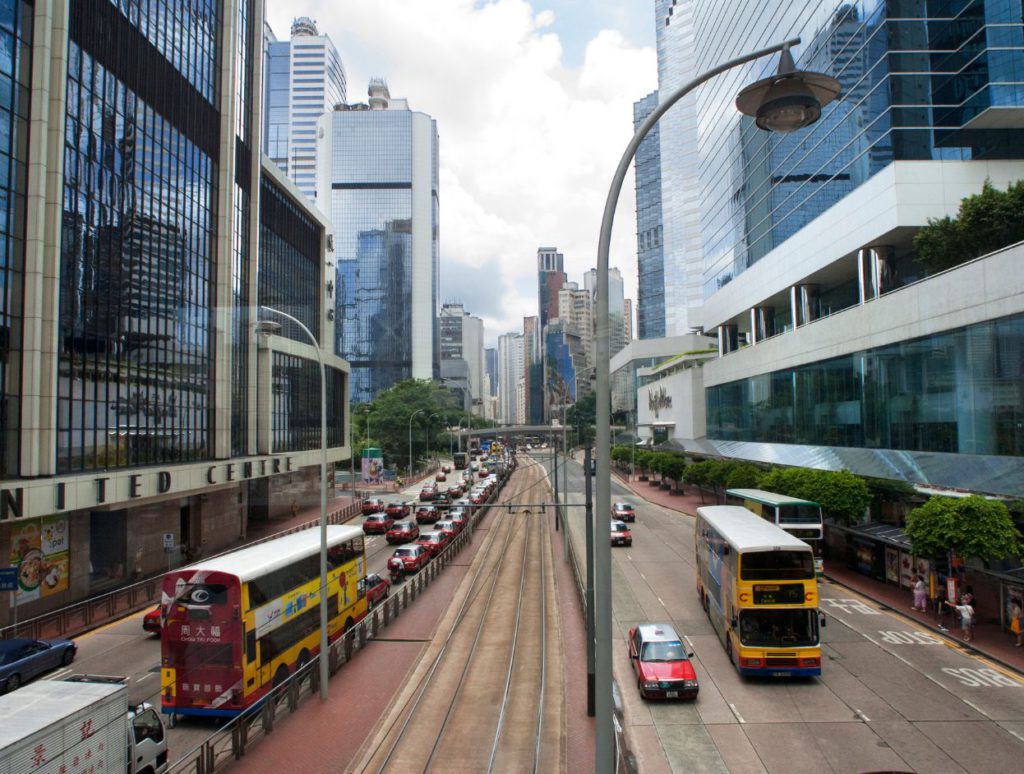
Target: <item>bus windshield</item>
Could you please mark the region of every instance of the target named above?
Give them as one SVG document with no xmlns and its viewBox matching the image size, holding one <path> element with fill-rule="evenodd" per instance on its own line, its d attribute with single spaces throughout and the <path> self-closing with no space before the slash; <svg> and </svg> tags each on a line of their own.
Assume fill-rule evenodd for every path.
<svg viewBox="0 0 1024 774">
<path fill-rule="evenodd" d="M 745 609 L 740 612 L 739 621 L 739 632 L 742 645 L 750 647 L 807 647 L 817 645 L 819 640 L 818 623 L 816 611 L 808 609 L 758 610 Z"/>
<path fill-rule="evenodd" d="M 790 551 L 778 550 L 743 553 L 740 563 L 740 578 L 745 581 L 764 580 L 799 580 L 815 578 L 815 573 L 812 553 L 808 551 Z"/>
<path fill-rule="evenodd" d="M 816 505 L 803 504 L 799 505 L 782 505 L 778 507 L 778 524 L 808 524 L 819 525 L 822 523 L 822 519 L 820 507 Z"/>
</svg>

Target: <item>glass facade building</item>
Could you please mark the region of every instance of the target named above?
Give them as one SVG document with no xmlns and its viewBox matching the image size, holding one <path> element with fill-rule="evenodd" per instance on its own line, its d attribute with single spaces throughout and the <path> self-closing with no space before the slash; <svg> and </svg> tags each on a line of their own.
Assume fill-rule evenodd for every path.
<svg viewBox="0 0 1024 774">
<path fill-rule="evenodd" d="M 665 294 L 661 178 L 660 128 L 656 125 L 638 147 L 635 163 L 638 279 L 637 316 L 638 339 L 665 337 Z M 638 129 L 658 104 L 658 92 L 654 91 L 634 104 L 634 130 Z"/>
<path fill-rule="evenodd" d="M 401 379 L 433 379 L 439 374 L 440 347 L 437 332 L 439 267 L 438 256 L 437 128 L 430 116 L 409 110 L 404 100 L 390 100 L 385 87 L 378 83 L 381 95 L 374 110 L 364 105 L 348 106 L 322 116 L 320 199 L 333 222 L 336 265 L 335 351 L 352 365 L 352 399 L 365 403 Z"/>
<path fill-rule="evenodd" d="M 824 72 L 841 81 L 842 97 L 825 108 L 817 124 L 788 136 L 759 131 L 752 120 L 722 109 L 744 85 L 773 72 L 777 58 L 768 58 L 727 72 L 697 90 L 699 176 L 703 202 L 701 228 L 705 264 L 704 293 L 708 297 L 894 161 L 927 160 L 966 161 L 1024 158 L 1024 123 L 1018 115 L 1024 103 L 1024 40 L 1021 5 L 1000 0 L 862 0 L 858 2 L 799 4 L 772 2 L 751 6 L 745 3 L 694 4 L 695 74 L 706 70 L 723 60 L 798 34 L 804 42 L 797 52 L 797 68 Z"/>
<path fill-rule="evenodd" d="M 22 283 L 25 266 L 26 167 L 28 159 L 29 88 L 32 59 L 32 3 L 15 1 L 0 4 L 0 79 L 0 429 L 0 476 L 9 473 L 9 465 L 15 468 L 20 446 L 20 404 L 18 398 L 18 356 L 21 346 Z"/>
<path fill-rule="evenodd" d="M 304 16 L 293 21 L 290 41 L 278 41 L 268 27 L 265 43 L 264 117 L 263 150 L 292 180 L 311 201 L 316 201 L 316 127 L 319 116 L 346 101 L 347 83 L 345 69 L 336 47 L 328 36 L 319 34 L 315 22 Z"/>
</svg>

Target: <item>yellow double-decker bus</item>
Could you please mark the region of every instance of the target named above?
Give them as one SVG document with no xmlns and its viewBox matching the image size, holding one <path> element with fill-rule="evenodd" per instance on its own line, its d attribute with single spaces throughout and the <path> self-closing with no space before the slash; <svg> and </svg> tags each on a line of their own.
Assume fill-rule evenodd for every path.
<svg viewBox="0 0 1024 774">
<path fill-rule="evenodd" d="M 821 672 L 817 583 L 812 550 L 806 543 L 744 508 L 737 506 L 709 506 L 699 508 L 695 526 L 695 545 L 698 592 L 704 607 L 730 658 L 741 674 L 753 676 L 818 676 Z"/>
<path fill-rule="evenodd" d="M 312 528 L 271 540 L 169 572 L 164 576 L 161 603 L 161 703 L 164 714 L 231 717 L 251 707 L 319 652 L 321 578 L 319 566 L 320 529 Z M 328 640 L 332 642 L 366 615 L 367 603 L 361 583 L 367 569 L 362 528 L 331 524 L 327 528 L 328 573 L 323 589 L 328 605 Z"/>
</svg>

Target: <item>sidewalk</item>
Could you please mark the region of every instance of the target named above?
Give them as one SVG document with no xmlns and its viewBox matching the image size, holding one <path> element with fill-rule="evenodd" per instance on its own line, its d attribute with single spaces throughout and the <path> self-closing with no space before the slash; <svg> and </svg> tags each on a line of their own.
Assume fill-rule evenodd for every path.
<svg viewBox="0 0 1024 774">
<path fill-rule="evenodd" d="M 921 629 L 944 635 L 966 649 L 976 652 L 1020 673 L 1024 673 L 1024 648 L 1014 647 L 1014 636 L 1002 631 L 998 624 L 984 622 L 989 611 L 996 608 L 997 603 L 981 600 L 982 612 L 970 643 L 963 642 L 957 625 L 947 613 L 940 619 L 947 630 L 940 629 L 934 613 L 921 613 L 911 609 L 912 593 L 908 590 L 881 582 L 826 559 L 825 574 L 828 580 L 852 590 L 920 625 Z M 703 498 L 693 487 L 687 487 L 686 494 L 676 495 L 638 480 L 635 476 L 632 481 L 613 469 L 612 476 L 614 480 L 648 502 L 693 516 L 699 506 L 716 504 L 714 497 L 706 493 Z"/>
</svg>

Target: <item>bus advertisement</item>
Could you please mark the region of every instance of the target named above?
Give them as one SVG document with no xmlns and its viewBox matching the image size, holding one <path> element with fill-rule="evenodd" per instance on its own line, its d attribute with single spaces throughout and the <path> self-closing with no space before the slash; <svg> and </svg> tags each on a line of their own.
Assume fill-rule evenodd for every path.
<svg viewBox="0 0 1024 774">
<path fill-rule="evenodd" d="M 319 653 L 320 629 L 319 528 L 312 528 L 261 543 L 166 573 L 161 596 L 161 704 L 163 714 L 231 717 L 247 710 Z M 328 576 L 326 586 L 329 619 L 328 640 L 332 642 L 366 615 L 367 605 L 361 581 L 366 575 L 365 549 L 361 527 L 327 525 Z"/>
<path fill-rule="evenodd" d="M 757 489 L 730 489 L 726 491 L 727 503 L 739 504 L 796 537 L 806 542 L 811 546 L 814 556 L 815 569 L 819 579 L 823 574 L 823 560 L 822 556 L 823 536 L 823 516 L 821 506 L 815 502 Z"/>
<path fill-rule="evenodd" d="M 740 506 L 708 506 L 699 508 L 695 526 L 695 549 L 697 569 L 697 589 L 703 606 L 731 661 L 743 676 L 817 676 L 821 674 L 821 652 L 819 636 L 818 592 L 811 548 L 805 543 Z"/>
</svg>

